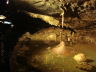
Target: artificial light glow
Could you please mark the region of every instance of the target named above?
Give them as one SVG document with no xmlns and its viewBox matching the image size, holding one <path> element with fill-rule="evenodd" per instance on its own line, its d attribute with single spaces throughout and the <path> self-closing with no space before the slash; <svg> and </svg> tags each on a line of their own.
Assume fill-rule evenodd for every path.
<svg viewBox="0 0 96 72">
<path fill-rule="evenodd" d="M 0 19 L 5 19 L 6 17 L 4 15 L 0 15 Z"/>
<path fill-rule="evenodd" d="M 7 0 L 6 3 L 7 4 L 9 4 L 9 0 Z"/>
<path fill-rule="evenodd" d="M 10 24 L 8 25 L 12 24 L 12 23 L 8 21 L 4 21 L 4 24 Z"/>
</svg>

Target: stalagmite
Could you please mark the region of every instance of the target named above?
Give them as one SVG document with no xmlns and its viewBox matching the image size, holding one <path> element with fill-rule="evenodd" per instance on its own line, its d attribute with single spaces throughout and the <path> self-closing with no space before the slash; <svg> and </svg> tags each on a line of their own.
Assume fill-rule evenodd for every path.
<svg viewBox="0 0 96 72">
<path fill-rule="evenodd" d="M 62 40 L 60 43 L 61 44 L 59 44 L 53 48 L 52 47 L 52 51 L 54 54 L 63 55 L 65 52 L 66 54 L 66 49 L 65 44 Z"/>
</svg>

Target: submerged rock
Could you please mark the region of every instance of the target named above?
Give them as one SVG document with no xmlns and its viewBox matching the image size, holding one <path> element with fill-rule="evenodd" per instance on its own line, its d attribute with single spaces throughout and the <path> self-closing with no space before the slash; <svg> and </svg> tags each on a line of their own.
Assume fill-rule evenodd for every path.
<svg viewBox="0 0 96 72">
<path fill-rule="evenodd" d="M 76 62 L 79 63 L 85 62 L 87 59 L 86 55 L 83 53 L 79 53 L 77 54 L 73 57 Z"/>
</svg>

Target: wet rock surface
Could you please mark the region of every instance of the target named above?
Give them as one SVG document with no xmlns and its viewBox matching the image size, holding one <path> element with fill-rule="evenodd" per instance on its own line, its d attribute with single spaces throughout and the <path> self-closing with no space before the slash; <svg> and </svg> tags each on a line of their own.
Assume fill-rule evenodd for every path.
<svg viewBox="0 0 96 72">
<path fill-rule="evenodd" d="M 52 28 L 54 27 L 50 28 L 49 28 L 41 30 L 39 32 L 32 34 L 31 34 L 28 32 L 23 35 L 19 39 L 19 41 L 15 47 L 14 51 L 13 52 L 12 59 L 13 69 L 19 72 L 33 71 L 35 70 L 36 72 L 40 71 L 43 72 L 54 72 L 52 71 L 59 72 L 63 71 L 72 72 L 76 71 L 81 72 L 95 72 L 96 60 L 95 54 L 96 48 L 95 31 L 96 33 L 95 29 L 87 30 L 77 30 L 76 33 L 69 31 L 71 30 L 66 30 L 58 28 Z M 57 45 L 61 42 L 59 41 L 63 41 L 67 50 L 66 51 L 67 54 L 65 54 L 65 53 L 61 55 L 55 54 L 55 52 L 51 50 L 54 50 L 54 47 L 58 47 Z M 79 64 L 73 59 L 74 55 L 78 54 L 79 53 L 84 53 L 90 61 L 85 62 L 81 64 L 81 63 Z M 94 31 L 94 35 L 92 35 L 93 33 Z M 62 32 L 62 34 L 59 33 Z M 37 69 L 38 71 L 36 71 Z"/>
<path fill-rule="evenodd" d="M 4 27 L 5 28 L 0 28 L 1 30 L 4 29 L 3 31 L 0 31 L 1 36 L 0 37 L 1 42 L 0 43 L 1 46 L 0 46 L 2 50 L 5 49 L 4 54 L 3 56 L 2 54 L 2 62 L 5 62 L 3 63 L 4 65 L 7 61 L 8 63 L 8 67 L 9 69 L 9 64 L 12 72 L 96 72 L 96 55 L 95 57 L 96 51 L 96 0 L 25 0 L 27 1 L 19 0 L 10 0 L 9 7 L 9 15 L 11 11 L 11 18 L 8 14 L 7 17 L 11 19 L 14 26 L 12 29 L 11 29 L 8 24 L 8 29 Z M 73 58 L 77 53 L 82 53 L 86 55 L 88 59 L 84 62 L 80 63 L 77 63 Z M 64 26 L 62 29 L 62 19 L 61 15 L 64 14 L 63 17 L 64 17 L 63 26 Z M 2 27 L 3 23 L 4 24 L 2 20 L 0 20 L 0 26 Z M 14 14 L 14 10 L 16 11 Z M 65 48 L 65 49 L 63 48 L 64 46 Z M 5 67 L 7 65 L 3 66 Z M 15 10 L 14 8 L 15 6 Z"/>
</svg>

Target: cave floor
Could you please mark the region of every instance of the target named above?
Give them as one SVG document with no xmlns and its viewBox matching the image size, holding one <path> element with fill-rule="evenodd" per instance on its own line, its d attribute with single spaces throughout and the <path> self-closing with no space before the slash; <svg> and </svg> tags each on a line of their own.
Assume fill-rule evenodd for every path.
<svg viewBox="0 0 96 72">
<path fill-rule="evenodd" d="M 96 46 L 95 39 L 96 39 L 94 34 L 95 34 L 96 34 L 95 31 L 88 32 L 88 30 L 83 32 L 81 31 L 76 32 L 78 33 L 72 33 L 71 31 L 67 30 L 62 30 L 58 28 L 47 28 L 49 29 L 44 29 L 32 35 L 33 34 L 28 33 L 28 32 L 24 34 L 20 39 L 19 37 L 19 41 L 15 47 L 14 51 L 13 52 L 12 61 L 14 58 L 13 65 L 13 70 L 14 68 L 16 72 L 34 72 L 32 71 L 41 72 L 39 71 L 44 72 L 96 72 Z M 53 48 L 60 43 L 61 40 L 65 42 L 65 46 L 68 51 L 67 54 L 59 55 L 58 55 L 53 52 L 52 53 L 52 48 Z M 74 55 L 78 54 L 79 53 L 84 53 L 86 56 L 88 60 L 86 63 L 79 64 L 73 59 Z M 62 33 L 62 35 L 60 35 L 60 30 Z M 94 33 L 92 36 L 91 32 L 94 32 Z"/>
</svg>

